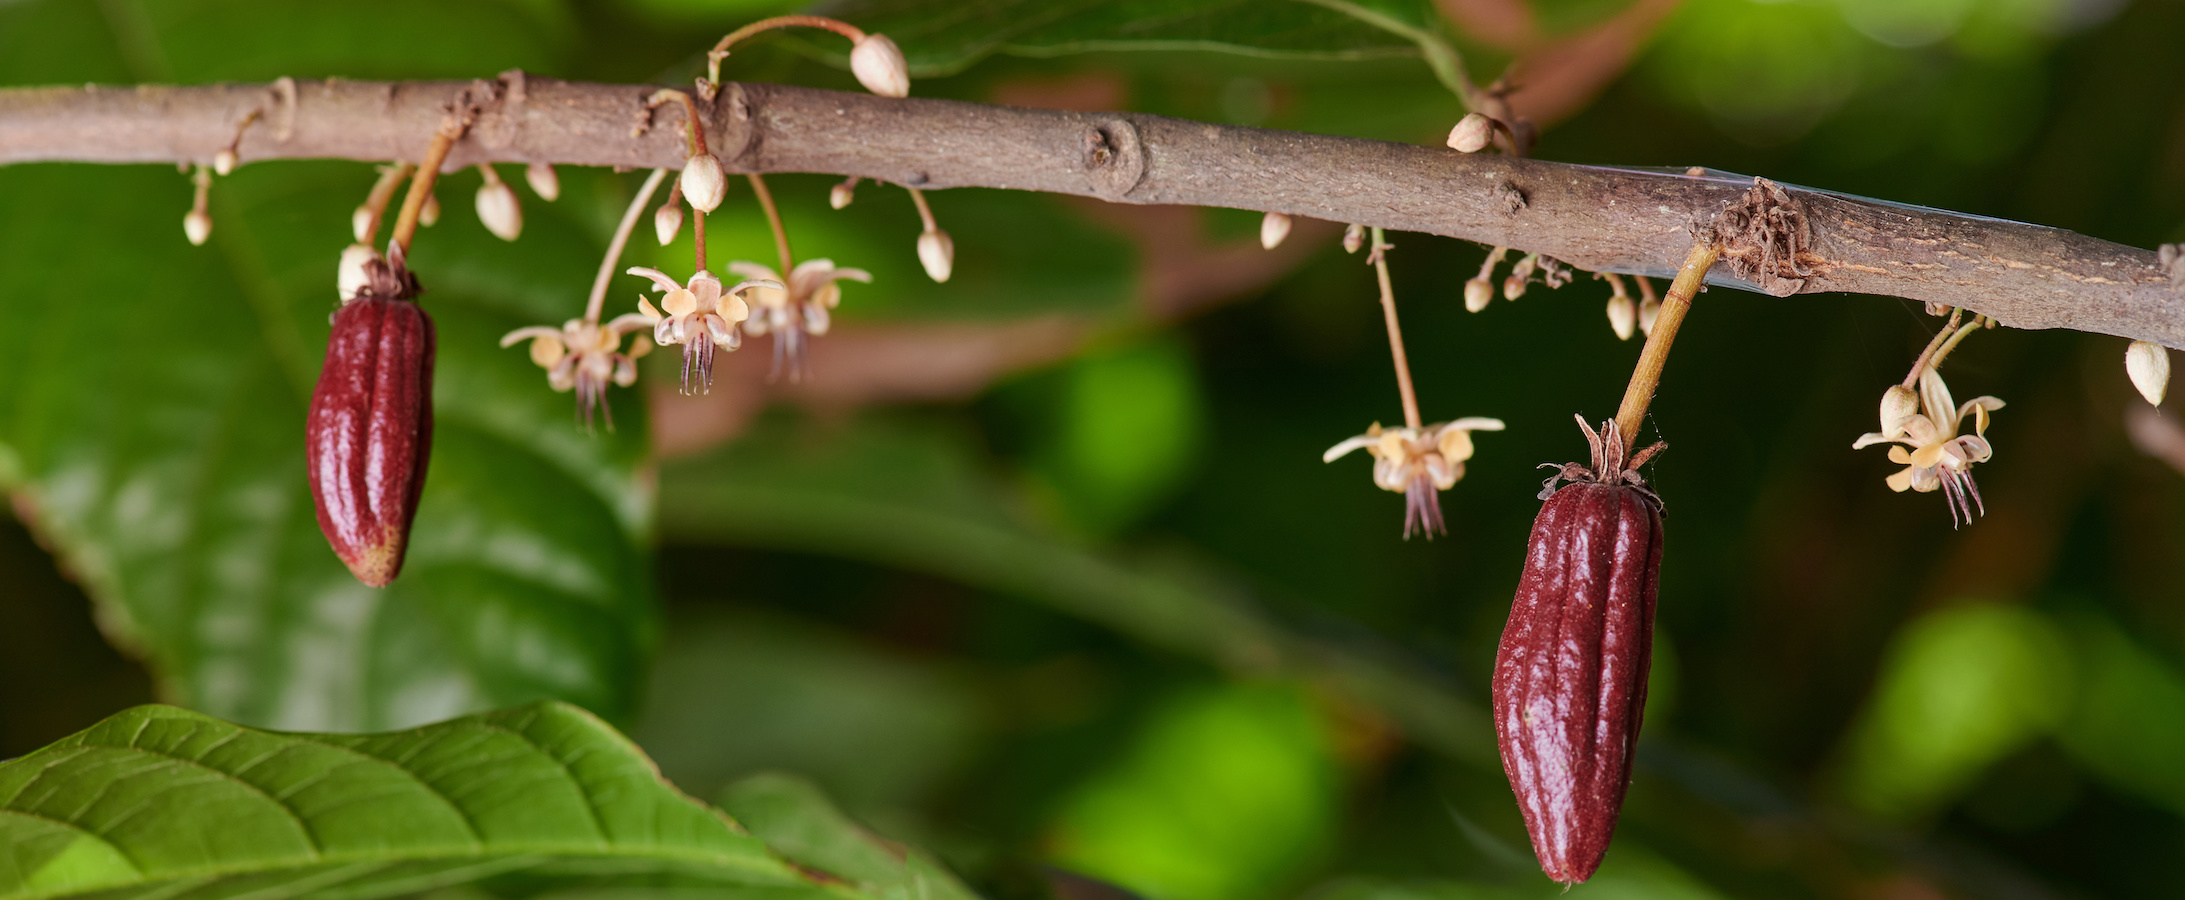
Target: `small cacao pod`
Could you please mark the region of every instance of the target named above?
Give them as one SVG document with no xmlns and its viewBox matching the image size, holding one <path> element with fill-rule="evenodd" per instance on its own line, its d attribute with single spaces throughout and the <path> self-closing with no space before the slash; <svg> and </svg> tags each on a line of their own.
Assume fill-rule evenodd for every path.
<svg viewBox="0 0 2185 900">
<path fill-rule="evenodd" d="M 1567 464 L 1545 486 L 1511 613 L 1500 643 L 1493 676 L 1492 701 L 1501 756 L 1542 869 L 1551 879 L 1568 884 L 1585 881 L 1597 868 L 1609 844 L 1624 797 L 1643 716 L 1663 535 L 1659 501 L 1637 474 L 1636 467 L 1662 447 L 1658 443 L 1625 463 L 1623 441 L 1613 420 L 1598 435 L 1579 420 L 1592 445 L 1592 467 Z"/>
<path fill-rule="evenodd" d="M 367 285 L 335 313 L 326 357 L 308 412 L 306 431 L 307 468 L 319 524 L 336 553 L 359 580 L 374 587 L 386 586 L 399 573 L 429 458 L 433 422 L 432 394 L 435 336 L 432 321 L 412 299 L 418 293 L 416 280 L 399 266 L 375 258 L 366 264 Z"/>
</svg>

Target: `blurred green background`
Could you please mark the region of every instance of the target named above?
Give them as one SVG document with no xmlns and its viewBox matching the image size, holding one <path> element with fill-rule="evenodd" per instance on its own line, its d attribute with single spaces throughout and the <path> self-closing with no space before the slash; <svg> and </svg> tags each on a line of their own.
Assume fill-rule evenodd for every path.
<svg viewBox="0 0 2185 900">
<path fill-rule="evenodd" d="M 670 359 L 612 398 L 620 430 L 587 435 L 521 352 L 492 346 L 505 329 L 575 316 L 608 233 L 639 176 L 564 169 L 558 203 L 525 194 L 526 233 L 513 245 L 486 236 L 469 209 L 475 171 L 444 181 L 445 215 L 412 257 L 441 331 L 440 432 L 409 571 L 384 594 L 350 583 L 315 531 L 296 438 L 325 337 L 334 263 L 373 172 L 357 162 L 249 164 L 213 187 L 213 241 L 193 249 L 178 234 L 190 184 L 166 167 L 18 166 L 0 170 L 0 477 L 16 502 L 0 526 L 0 759 L 38 748 L 126 705 L 160 698 L 266 728 L 384 729 L 551 696 L 584 704 L 624 727 L 695 796 L 765 767 L 808 774 L 877 832 L 932 848 L 989 897 L 1398 900 L 1554 896 L 1532 861 L 1483 716 L 1488 672 L 1536 503 L 1536 464 L 1581 453 L 1570 414 L 1610 415 L 1639 347 L 1610 333 L 1593 280 L 1466 314 L 1459 298 L 1484 249 L 1436 237 L 1393 235 L 1396 290 L 1426 417 L 1499 416 L 1446 505 L 1447 538 L 1400 541 L 1401 498 L 1372 488 L 1362 459 L 1319 463 L 1321 449 L 1399 414 L 1370 271 L 1312 222 L 1274 254 L 1257 249 L 1257 213 L 1112 207 L 1066 198 L 961 189 L 931 196 L 957 247 L 954 281 L 935 286 L 915 264 L 916 215 L 900 190 L 868 183 L 847 211 L 826 208 L 826 176 L 773 177 L 797 251 L 875 273 L 849 286 L 806 385 L 765 385 L 765 340 L 728 362 L 713 396 L 674 398 Z M 1958 394 L 2004 397 L 1980 478 L 1989 516 L 1954 531 L 1939 496 L 1890 494 L 1881 452 L 1848 449 L 1936 325 L 1914 302 L 1863 296 L 1766 297 L 1715 290 L 1688 321 L 1647 432 L 1672 443 L 1654 478 L 1670 510 L 1648 728 L 1617 844 L 1584 897 L 2163 897 L 2185 834 L 2185 479 L 2150 448 L 2177 432 L 2130 390 L 2115 337 L 1998 330 L 1969 339 L 1946 370 Z M 1541 158 L 1613 165 L 1702 165 L 1857 194 L 2057 226 L 2144 248 L 2185 234 L 2185 4 L 2169 0 L 1443 0 L 1082 2 L 855 0 L 832 8 L 904 46 L 921 95 L 1059 108 L 1113 109 L 1433 144 L 1462 111 L 1447 87 L 1456 59 L 1480 83 L 1526 59 L 1519 100 L 1542 117 Z M 510 67 L 571 80 L 688 82 L 718 33 L 797 4 L 755 0 L 18 1 L 0 4 L 0 84 L 489 76 Z M 725 77 L 851 88 L 837 41 L 769 36 L 730 57 Z M 773 259 L 749 190 L 737 185 L 710 235 L 715 259 Z M 688 271 L 689 232 L 668 249 L 639 238 L 628 262 Z M 641 286 L 618 278 L 610 310 Z"/>
</svg>

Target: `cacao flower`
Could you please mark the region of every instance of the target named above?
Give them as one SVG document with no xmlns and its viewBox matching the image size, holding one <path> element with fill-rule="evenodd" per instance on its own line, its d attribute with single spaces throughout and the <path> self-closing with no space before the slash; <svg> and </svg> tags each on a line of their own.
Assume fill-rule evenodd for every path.
<svg viewBox="0 0 2185 900">
<path fill-rule="evenodd" d="M 1657 444 L 1626 461 L 1623 440 L 1613 420 L 1597 434 L 1580 419 L 1592 449 L 1592 465 L 1566 464 L 1545 485 L 1511 614 L 1500 642 L 1493 677 L 1493 707 L 1501 756 L 1543 872 L 1556 881 L 1571 885 L 1591 877 L 1607 849 L 1625 793 L 1644 709 L 1663 534 L 1659 501 L 1635 470 L 1663 445 Z M 1558 479 L 1572 482 L 1556 490 Z"/>
<path fill-rule="evenodd" d="M 432 380 L 436 337 L 431 320 L 412 299 L 420 292 L 415 278 L 399 265 L 374 258 L 365 264 L 367 284 L 334 314 L 326 358 L 310 405 L 306 429 L 307 468 L 319 524 L 336 553 L 360 581 L 374 587 L 386 586 L 399 573 L 429 458 L 432 430 Z"/>
</svg>

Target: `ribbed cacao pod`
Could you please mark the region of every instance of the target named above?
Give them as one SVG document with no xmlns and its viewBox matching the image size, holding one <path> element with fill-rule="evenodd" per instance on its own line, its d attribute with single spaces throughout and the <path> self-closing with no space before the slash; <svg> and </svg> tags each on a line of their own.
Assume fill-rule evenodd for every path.
<svg viewBox="0 0 2185 900">
<path fill-rule="evenodd" d="M 1593 450 L 1592 467 L 1566 464 L 1543 486 L 1544 503 L 1532 530 L 1523 572 L 1497 656 L 1492 685 L 1494 715 L 1502 759 L 1542 869 L 1551 878 L 1570 885 L 1594 874 L 1610 842 L 1629 779 L 1645 704 L 1663 534 L 1659 501 L 1635 469 L 1662 446 L 1657 444 L 1625 463 L 1623 441 L 1613 420 L 1598 435 L 1581 420 Z"/>
<path fill-rule="evenodd" d="M 362 583 L 384 587 L 399 573 L 428 464 L 433 424 L 432 395 L 435 335 L 430 317 L 412 300 L 418 292 L 416 280 L 400 267 L 375 259 L 366 264 L 368 285 L 334 314 L 327 354 L 312 400 L 306 426 L 307 468 L 319 524 L 335 552 Z"/>
</svg>

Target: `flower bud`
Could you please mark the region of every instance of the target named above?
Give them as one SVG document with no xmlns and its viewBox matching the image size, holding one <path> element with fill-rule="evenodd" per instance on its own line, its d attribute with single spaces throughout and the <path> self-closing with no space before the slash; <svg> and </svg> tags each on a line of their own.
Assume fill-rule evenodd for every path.
<svg viewBox="0 0 2185 900">
<path fill-rule="evenodd" d="M 698 211 L 712 213 L 724 201 L 727 190 L 726 172 L 716 157 L 707 153 L 690 157 L 680 175 L 678 183 L 683 194 Z"/>
<path fill-rule="evenodd" d="M 337 288 L 340 299 L 345 302 L 352 300 L 367 283 L 366 264 L 380 257 L 371 246 L 361 243 L 356 243 L 345 248 L 341 255 L 337 273 Z"/>
<path fill-rule="evenodd" d="M 830 189 L 829 200 L 831 208 L 838 210 L 846 208 L 854 200 L 854 190 L 848 182 L 842 182 L 835 185 Z"/>
<path fill-rule="evenodd" d="M 412 301 L 417 283 L 407 273 L 375 259 L 366 265 L 367 283 L 352 301 L 335 312 L 325 362 L 313 394 L 306 425 L 307 470 L 319 524 L 337 555 L 360 581 L 373 587 L 385 586 L 399 573 L 429 458 L 432 429 L 432 384 L 435 338 L 432 320 Z"/>
<path fill-rule="evenodd" d="M 1363 247 L 1365 235 L 1365 227 L 1357 223 L 1347 225 L 1342 241 L 1342 247 L 1346 253 L 1354 253 Z"/>
<path fill-rule="evenodd" d="M 1490 143 L 1494 129 L 1493 120 L 1477 112 L 1467 114 L 1454 126 L 1447 139 L 1448 146 L 1461 152 L 1472 153 L 1482 150 Z"/>
<path fill-rule="evenodd" d="M 1292 221 L 1288 215 L 1277 212 L 1267 212 L 1263 217 L 1260 232 L 1260 240 L 1264 249 L 1272 250 L 1281 244 L 1291 231 Z"/>
<path fill-rule="evenodd" d="M 2134 386 L 2151 405 L 2159 406 L 2165 397 L 2170 371 L 2170 363 L 2167 349 L 2156 343 L 2145 341 L 2134 341 L 2128 347 L 2125 361 L 2128 374 Z"/>
<path fill-rule="evenodd" d="M 430 227 L 436 224 L 441 215 L 441 207 L 436 194 L 428 194 L 421 208 L 418 222 L 421 226 Z"/>
<path fill-rule="evenodd" d="M 212 167 L 216 175 L 225 176 L 231 173 L 238 163 L 238 157 L 236 151 L 230 147 L 217 152 L 213 158 Z"/>
<path fill-rule="evenodd" d="M 1904 420 L 1918 412 L 1919 398 L 1912 388 L 1900 384 L 1891 386 L 1885 393 L 1880 402 L 1879 415 L 1880 432 L 1885 435 L 1893 435 L 1898 432 Z"/>
<path fill-rule="evenodd" d="M 1481 311 L 1489 306 L 1495 294 L 1494 287 L 1488 279 L 1476 276 L 1465 284 L 1464 299 L 1466 311 L 1476 313 Z"/>
<path fill-rule="evenodd" d="M 1658 298 L 1649 297 L 1641 302 L 1639 308 L 1639 324 L 1642 332 L 1649 335 L 1659 314 L 1661 304 Z"/>
<path fill-rule="evenodd" d="M 1636 303 L 1626 294 L 1615 294 L 1608 299 L 1606 313 L 1612 329 L 1620 340 L 1629 340 L 1635 330 L 1637 314 Z"/>
<path fill-rule="evenodd" d="M 523 223 L 519 200 L 513 189 L 504 182 L 494 179 L 482 185 L 476 196 L 476 211 L 482 223 L 495 235 L 505 241 L 516 241 L 520 235 Z"/>
<path fill-rule="evenodd" d="M 937 229 L 921 233 L 917 241 L 917 251 L 921 262 L 929 276 L 936 282 L 946 282 L 951 275 L 953 259 L 953 242 L 946 231 Z"/>
<path fill-rule="evenodd" d="M 212 221 L 207 213 L 201 208 L 194 208 L 185 215 L 183 225 L 186 237 L 192 245 L 203 245 L 209 238 L 212 228 Z"/>
<path fill-rule="evenodd" d="M 654 216 L 654 225 L 659 243 L 663 246 L 670 244 L 678 234 L 685 217 L 684 211 L 680 203 L 667 203 L 656 209 Z"/>
<path fill-rule="evenodd" d="M 909 88 L 909 77 L 905 58 L 896 44 L 884 35 L 875 33 L 867 35 L 853 46 L 850 56 L 851 69 L 859 82 L 876 95 L 901 98 L 907 96 Z"/>
<path fill-rule="evenodd" d="M 1519 299 L 1527 290 L 1527 278 L 1514 274 L 1505 278 L 1503 284 L 1503 293 L 1506 299 L 1513 301 Z"/>
<path fill-rule="evenodd" d="M 365 241 L 373 223 L 374 215 L 371 209 L 365 205 L 360 205 L 352 212 L 352 228 L 353 238 L 359 242 Z"/>
<path fill-rule="evenodd" d="M 535 194 L 545 201 L 552 202 L 558 199 L 560 188 L 557 173 L 552 165 L 544 162 L 532 162 L 525 168 L 525 177 L 528 184 Z"/>
</svg>

